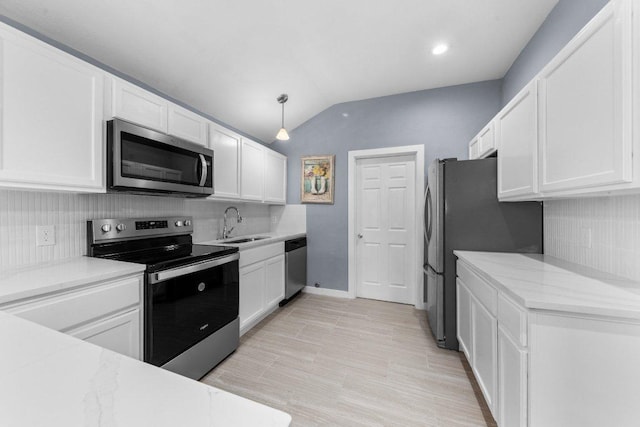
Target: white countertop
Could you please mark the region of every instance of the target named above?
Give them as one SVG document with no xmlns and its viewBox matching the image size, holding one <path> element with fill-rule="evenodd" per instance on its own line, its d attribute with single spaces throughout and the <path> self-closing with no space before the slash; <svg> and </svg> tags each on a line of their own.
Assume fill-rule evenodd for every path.
<svg viewBox="0 0 640 427">
<path fill-rule="evenodd" d="M 305 232 L 297 233 L 276 233 L 270 232 L 268 233 L 262 233 L 243 236 L 232 236 L 227 239 L 213 240 L 198 242 L 199 244 L 222 245 L 238 247 L 240 249 L 244 249 L 261 246 L 282 241 L 303 237 L 307 236 Z M 268 238 L 250 242 L 242 243 L 230 243 L 225 240 L 231 240 L 245 238 L 258 237 L 257 236 Z"/>
<path fill-rule="evenodd" d="M 62 290 L 95 282 L 103 281 L 118 277 L 139 273 L 145 271 L 145 265 L 88 257 L 77 257 L 44 264 L 41 264 L 0 272 L 0 304 L 20 299 Z"/>
<path fill-rule="evenodd" d="M 454 251 L 455 256 L 472 267 L 475 272 L 523 306 L 531 309 L 552 310 L 584 314 L 635 319 L 640 319 L 640 283 L 574 264 L 549 256 L 537 254 L 525 254 Z"/>
<path fill-rule="evenodd" d="M 55 427 L 96 426 L 115 427 L 236 426 L 265 426 L 284 427 L 290 425 L 291 417 L 286 413 L 102 348 L 5 313 L 0 312 L 0 340 L 2 347 L 0 354 L 0 425 L 10 427 Z"/>
</svg>

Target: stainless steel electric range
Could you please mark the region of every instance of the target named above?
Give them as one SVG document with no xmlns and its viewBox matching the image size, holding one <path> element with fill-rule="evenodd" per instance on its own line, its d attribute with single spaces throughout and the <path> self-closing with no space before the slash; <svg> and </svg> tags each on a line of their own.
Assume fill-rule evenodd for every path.
<svg viewBox="0 0 640 427">
<path fill-rule="evenodd" d="M 170 218 L 101 219 L 87 222 L 88 252 L 90 256 L 142 264 L 146 265 L 144 288 L 144 361 L 197 380 L 202 377 L 237 348 L 239 340 L 239 257 L 238 248 L 234 247 L 192 244 L 192 217 L 174 217 Z"/>
</svg>

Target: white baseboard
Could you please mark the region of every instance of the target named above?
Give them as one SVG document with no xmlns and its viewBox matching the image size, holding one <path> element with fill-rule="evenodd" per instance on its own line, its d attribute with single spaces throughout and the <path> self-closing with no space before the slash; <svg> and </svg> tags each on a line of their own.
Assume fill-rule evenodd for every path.
<svg viewBox="0 0 640 427">
<path fill-rule="evenodd" d="M 347 291 L 338 290 L 326 288 L 317 288 L 313 286 L 305 286 L 302 291 L 305 293 L 334 297 L 341 298 L 352 298 Z"/>
</svg>

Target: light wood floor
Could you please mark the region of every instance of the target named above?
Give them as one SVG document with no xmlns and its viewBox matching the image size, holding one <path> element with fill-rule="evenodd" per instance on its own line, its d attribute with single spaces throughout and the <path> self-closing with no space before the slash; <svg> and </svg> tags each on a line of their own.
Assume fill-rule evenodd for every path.
<svg viewBox="0 0 640 427">
<path fill-rule="evenodd" d="M 478 391 L 458 352 L 438 349 L 428 329 L 425 312 L 416 310 L 411 306 L 361 299 L 350 300 L 303 294 L 288 305 L 278 310 L 242 337 L 239 349 L 204 378 L 203 382 L 282 410 L 292 415 L 292 426 L 476 426 L 495 425 L 486 408 L 481 406 L 476 395 Z"/>
</svg>

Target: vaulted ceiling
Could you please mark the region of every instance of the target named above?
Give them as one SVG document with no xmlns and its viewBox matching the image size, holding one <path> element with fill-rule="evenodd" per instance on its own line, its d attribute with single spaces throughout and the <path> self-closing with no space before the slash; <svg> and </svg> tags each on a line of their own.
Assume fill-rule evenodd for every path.
<svg viewBox="0 0 640 427">
<path fill-rule="evenodd" d="M 287 129 L 294 128 L 333 104 L 426 89 L 501 78 L 559 0 L 319 0 L 189 0 L 1 0 L 1 14 L 102 62 L 238 129 L 267 142 L 272 142 L 279 127 L 281 110 L 276 98 L 281 92 L 290 95 L 285 109 Z M 442 41 L 451 47 L 444 55 L 431 55 L 432 47 Z"/>
</svg>

